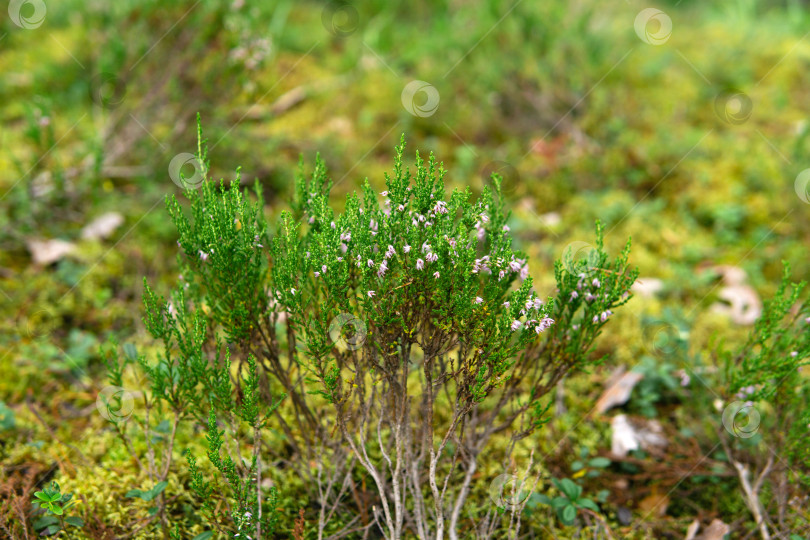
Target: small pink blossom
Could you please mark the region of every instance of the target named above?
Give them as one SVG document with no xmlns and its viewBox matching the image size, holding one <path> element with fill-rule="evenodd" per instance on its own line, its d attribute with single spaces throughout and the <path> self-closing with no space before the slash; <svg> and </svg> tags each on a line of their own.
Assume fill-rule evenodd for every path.
<svg viewBox="0 0 810 540">
<path fill-rule="evenodd" d="M 483 301 L 484 300 L 480 297 L 476 297 L 474 301 L 475 304 L 481 304 Z"/>
<path fill-rule="evenodd" d="M 547 329 L 556 322 L 548 317 L 544 317 L 537 325 L 535 328 L 535 333 L 539 334 Z"/>
<path fill-rule="evenodd" d="M 516 331 L 520 329 L 521 328 L 523 324 L 522 322 L 518 320 L 514 320 L 511 325 L 511 329 L 512 331 Z"/>
<path fill-rule="evenodd" d="M 388 245 L 388 248 L 385 255 L 387 257 L 391 257 L 395 255 L 397 253 L 392 245 Z"/>
<path fill-rule="evenodd" d="M 440 274 L 437 270 L 435 273 L 434 271 L 433 277 L 434 275 L 434 279 L 438 279 L 440 276 Z"/>
<path fill-rule="evenodd" d="M 411 246 L 409 245 L 405 245 L 403 248 L 404 253 L 409 253 L 411 249 Z"/>
<path fill-rule="evenodd" d="M 367 293 L 368 297 L 371 298 L 375 296 L 376 294 L 377 293 L 373 290 L 369 290 Z"/>
<path fill-rule="evenodd" d="M 209 256 L 209 254 L 201 250 L 199 252 L 199 257 L 202 262 L 206 262 L 208 260 Z"/>
<path fill-rule="evenodd" d="M 370 268 L 375 266 L 375 264 L 373 260 L 369 259 L 367 261 L 367 266 L 370 267 Z"/>
<path fill-rule="evenodd" d="M 438 260 L 438 256 L 435 253 L 431 252 L 426 255 L 426 260 L 427 258 L 428 262 L 435 262 Z"/>
<path fill-rule="evenodd" d="M 422 270 L 424 267 L 424 262 L 422 259 L 418 259 L 416 263 L 416 269 L 418 270 Z"/>
</svg>

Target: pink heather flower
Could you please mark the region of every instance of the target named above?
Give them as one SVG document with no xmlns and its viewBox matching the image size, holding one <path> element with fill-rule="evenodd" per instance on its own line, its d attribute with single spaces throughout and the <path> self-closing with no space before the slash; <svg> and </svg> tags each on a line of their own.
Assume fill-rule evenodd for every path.
<svg viewBox="0 0 810 540">
<path fill-rule="evenodd" d="M 502 305 L 508 308 L 510 307 L 510 303 L 509 301 L 505 301 Z"/>
<path fill-rule="evenodd" d="M 296 289 L 295 288 L 291 288 L 291 290 L 290 290 L 292 295 L 295 295 L 296 291 Z"/>
<path fill-rule="evenodd" d="M 368 267 L 374 267 L 375 264 L 373 260 L 369 259 L 368 258 L 367 263 Z"/>
<path fill-rule="evenodd" d="M 790 356 L 795 358 L 796 357 L 798 356 L 798 352 L 796 351 L 792 351 L 790 354 Z"/>
<path fill-rule="evenodd" d="M 369 290 L 367 293 L 369 298 L 375 297 L 376 293 L 374 290 Z"/>
<path fill-rule="evenodd" d="M 535 333 L 539 334 L 547 329 L 556 322 L 548 317 L 544 317 L 537 325 L 535 328 Z"/>
<path fill-rule="evenodd" d="M 412 224 L 413 226 L 417 226 L 418 224 L 417 220 L 414 218 L 412 218 Z"/>
<path fill-rule="evenodd" d="M 417 270 L 422 270 L 424 267 L 424 262 L 422 259 L 418 259 L 416 263 L 416 266 Z"/>
<path fill-rule="evenodd" d="M 321 269 L 322 273 L 326 273 L 327 269 L 327 266 L 326 265 L 322 265 Z"/>
<path fill-rule="evenodd" d="M 578 295 L 577 291 L 572 291 L 571 296 L 570 294 L 570 299 L 573 300 L 577 298 L 578 298 L 579 295 Z"/>
<path fill-rule="evenodd" d="M 404 205 L 400 204 L 397 208 L 398 211 L 403 212 L 405 208 Z"/>
<path fill-rule="evenodd" d="M 438 201 L 435 206 L 434 208 L 434 212 L 441 214 L 446 214 L 449 212 L 448 211 L 446 207 L 446 203 L 443 201 Z"/>
<path fill-rule="evenodd" d="M 359 208 L 359 213 L 361 214 L 365 213 L 364 212 L 363 208 Z"/>
<path fill-rule="evenodd" d="M 521 280 L 525 280 L 528 277 L 529 273 L 529 269 L 528 265 L 524 265 L 521 269 L 519 276 Z"/>
<path fill-rule="evenodd" d="M 589 302 L 591 302 L 597 298 L 592 294 L 589 292 L 588 292 L 585 297 L 585 300 Z"/>
<path fill-rule="evenodd" d="M 314 275 L 315 277 L 319 277 L 320 276 L 320 272 L 316 271 L 315 270 Z"/>
<path fill-rule="evenodd" d="M 388 268 L 387 265 L 387 261 L 383 260 L 379 268 L 377 273 L 378 277 L 383 277 Z"/>
<path fill-rule="evenodd" d="M 333 220 L 330 224 L 331 228 L 334 229 L 336 228 L 335 222 Z"/>
<path fill-rule="evenodd" d="M 681 379 L 680 384 L 683 388 L 684 387 L 688 386 L 691 380 L 690 375 L 684 371 L 681 375 Z"/>
<path fill-rule="evenodd" d="M 174 306 L 172 302 L 169 302 L 167 311 L 170 316 L 174 316 L 175 312 L 175 310 Z"/>
<path fill-rule="evenodd" d="M 810 323 L 810 317 L 806 317 L 808 318 L 805 318 L 805 322 Z"/>
<path fill-rule="evenodd" d="M 423 215 L 419 214 L 417 214 L 417 217 L 419 222 L 423 222 L 425 221 L 425 217 Z"/>
<path fill-rule="evenodd" d="M 535 298 L 533 302 L 533 305 L 535 309 L 540 309 L 544 303 L 540 298 Z"/>
<path fill-rule="evenodd" d="M 449 237 L 448 242 L 452 248 L 456 248 L 457 243 L 455 239 L 454 238 L 450 238 Z"/>
<path fill-rule="evenodd" d="M 434 262 L 438 260 L 438 256 L 435 253 L 431 252 L 426 255 L 426 260 L 427 258 L 428 262 Z"/>
<path fill-rule="evenodd" d="M 314 224 L 315 220 L 314 216 L 312 216 L 308 219 L 308 223 L 310 224 Z"/>
<path fill-rule="evenodd" d="M 428 252 L 431 250 L 431 245 L 426 242 L 422 244 L 422 251 L 423 253 Z"/>
<path fill-rule="evenodd" d="M 505 276 L 505 272 L 504 270 L 500 270 L 499 275 L 499 282 Z"/>
<path fill-rule="evenodd" d="M 351 235 L 350 231 L 348 231 L 346 232 L 341 234 L 340 236 L 340 240 L 344 242 L 347 242 L 351 240 Z"/>
<path fill-rule="evenodd" d="M 521 265 L 517 261 L 513 261 L 509 263 L 509 265 L 510 269 L 514 272 L 519 272 L 521 269 Z"/>
<path fill-rule="evenodd" d="M 440 276 L 440 274 L 437 270 L 435 273 L 434 271 L 433 277 L 434 275 L 434 279 L 438 279 Z"/>
<path fill-rule="evenodd" d="M 480 217 L 481 222 L 486 223 L 490 222 L 489 221 L 489 219 L 487 215 L 485 214 L 481 214 Z"/>
<path fill-rule="evenodd" d="M 592 282 L 592 285 L 597 288 L 599 288 L 601 284 L 599 280 L 600 279 L 594 278 Z"/>
<path fill-rule="evenodd" d="M 397 253 L 392 245 L 388 245 L 388 248 L 385 255 L 387 258 L 393 256 Z"/>
<path fill-rule="evenodd" d="M 382 191 L 381 194 L 383 197 L 387 197 L 388 195 L 388 191 Z"/>
<path fill-rule="evenodd" d="M 411 246 L 409 245 L 405 245 L 403 248 L 404 253 L 409 253 L 411 249 Z"/>
<path fill-rule="evenodd" d="M 511 325 L 511 329 L 513 332 L 518 330 L 522 327 L 523 323 L 522 322 L 518 320 L 514 320 Z"/>
<path fill-rule="evenodd" d="M 477 231 L 477 238 L 479 241 L 483 241 L 485 237 L 486 232 L 485 229 L 481 228 L 480 227 Z"/>
<path fill-rule="evenodd" d="M 199 252 L 199 258 L 200 258 L 202 262 L 206 262 L 208 259 L 209 258 L 209 254 L 201 250 Z"/>
<path fill-rule="evenodd" d="M 475 304 L 481 304 L 483 301 L 484 300 L 480 297 L 476 297 L 474 301 Z"/>
<path fill-rule="evenodd" d="M 503 227 L 503 231 L 505 232 L 509 232 L 511 230 L 509 226 L 508 225 L 504 225 Z"/>
</svg>

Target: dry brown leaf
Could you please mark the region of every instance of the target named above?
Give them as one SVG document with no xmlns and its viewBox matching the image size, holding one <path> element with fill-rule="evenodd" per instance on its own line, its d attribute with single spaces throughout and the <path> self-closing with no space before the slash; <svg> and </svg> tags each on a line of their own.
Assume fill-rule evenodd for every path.
<svg viewBox="0 0 810 540">
<path fill-rule="evenodd" d="M 722 521 L 718 519 L 714 519 L 702 534 L 694 539 L 697 540 L 723 540 L 726 534 L 730 533 L 730 527 Z"/>
<path fill-rule="evenodd" d="M 643 374 L 634 371 L 626 372 L 622 366 L 611 378 L 605 390 L 597 401 L 595 408 L 598 413 L 603 413 L 613 407 L 626 403 L 629 399 L 633 389 L 638 382 L 643 379 Z"/>
<path fill-rule="evenodd" d="M 665 516 L 669 501 L 667 494 L 662 494 L 652 493 L 640 501 L 638 508 L 646 515 L 652 514 L 659 518 Z"/>
</svg>

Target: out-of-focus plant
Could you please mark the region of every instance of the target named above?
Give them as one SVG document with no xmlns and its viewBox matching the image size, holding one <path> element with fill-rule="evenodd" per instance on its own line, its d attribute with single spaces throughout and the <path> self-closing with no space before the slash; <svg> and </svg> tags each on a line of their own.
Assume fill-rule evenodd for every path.
<svg viewBox="0 0 810 540">
<path fill-rule="evenodd" d="M 774 297 L 765 303 L 763 311 L 746 343 L 737 352 L 727 351 L 723 352 L 729 402 L 723 409 L 721 438 L 729 460 L 736 470 L 745 499 L 763 539 L 782 536 L 796 531 L 797 523 L 804 523 L 805 532 L 810 529 L 805 505 L 801 500 L 802 493 L 810 484 L 810 446 L 806 443 L 810 424 L 810 380 L 804 371 L 810 362 L 810 303 L 802 294 L 806 284 L 790 282 L 790 269 L 786 262 L 781 283 Z"/>
</svg>

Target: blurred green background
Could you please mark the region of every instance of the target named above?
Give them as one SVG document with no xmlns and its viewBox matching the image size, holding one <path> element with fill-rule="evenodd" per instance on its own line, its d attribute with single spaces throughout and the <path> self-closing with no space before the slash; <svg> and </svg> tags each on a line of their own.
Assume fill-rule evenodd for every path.
<svg viewBox="0 0 810 540">
<path fill-rule="evenodd" d="M 402 132 L 411 151 L 434 152 L 449 171 L 448 184 L 480 190 L 492 171 L 502 172 L 512 208 L 512 230 L 533 261 L 531 271 L 539 290 L 553 295 L 553 263 L 572 242 L 592 242 L 594 220 L 605 223 L 608 247 L 615 253 L 632 235 L 634 262 L 646 287 L 616 321 L 601 345 L 613 365 L 646 363 L 669 378 L 687 362 L 711 362 L 715 336 L 734 343 L 749 331 L 723 278 L 730 266 L 744 270 L 743 286 L 756 297 L 768 297 L 776 287 L 783 259 L 791 262 L 797 280 L 809 276 L 810 194 L 799 173 L 809 167 L 810 12 L 806 1 L 662 1 L 653 6 L 635 1 L 359 1 L 350 3 L 291 1 L 34 0 L 11 3 L 0 24 L 0 341 L 0 412 L 4 473 L 23 463 L 99 499 L 87 506 L 106 509 L 110 531 L 122 526 L 133 510 L 113 494 L 139 475 L 116 449 L 102 419 L 93 414 L 95 395 L 104 384 L 97 349 L 109 337 L 153 348 L 140 321 L 142 278 L 163 288 L 175 281 L 175 232 L 164 209 L 164 197 L 182 192 L 167 170 L 176 154 L 196 151 L 196 114 L 200 112 L 214 176 L 232 180 L 240 166 L 243 184 L 262 183 L 272 216 L 284 209 L 301 155 L 308 168 L 319 151 L 330 169 L 338 195 L 358 188 L 364 177 L 380 188 Z M 681 496 L 728 520 L 749 519 L 740 499 L 709 490 L 701 494 L 673 492 L 668 515 L 654 531 L 682 531 L 696 511 Z M 650 353 L 652 336 L 638 330 L 644 316 L 681 330 L 688 350 L 667 368 Z M 589 411 L 608 373 L 607 368 L 571 381 L 579 395 L 570 408 Z M 571 448 L 605 449 L 605 424 L 579 426 L 569 435 Z M 88 234 L 86 226 L 107 213 L 108 230 Z M 696 411 L 674 408 L 664 414 L 687 417 Z M 563 418 L 557 429 L 564 433 L 575 421 Z"/>
</svg>

